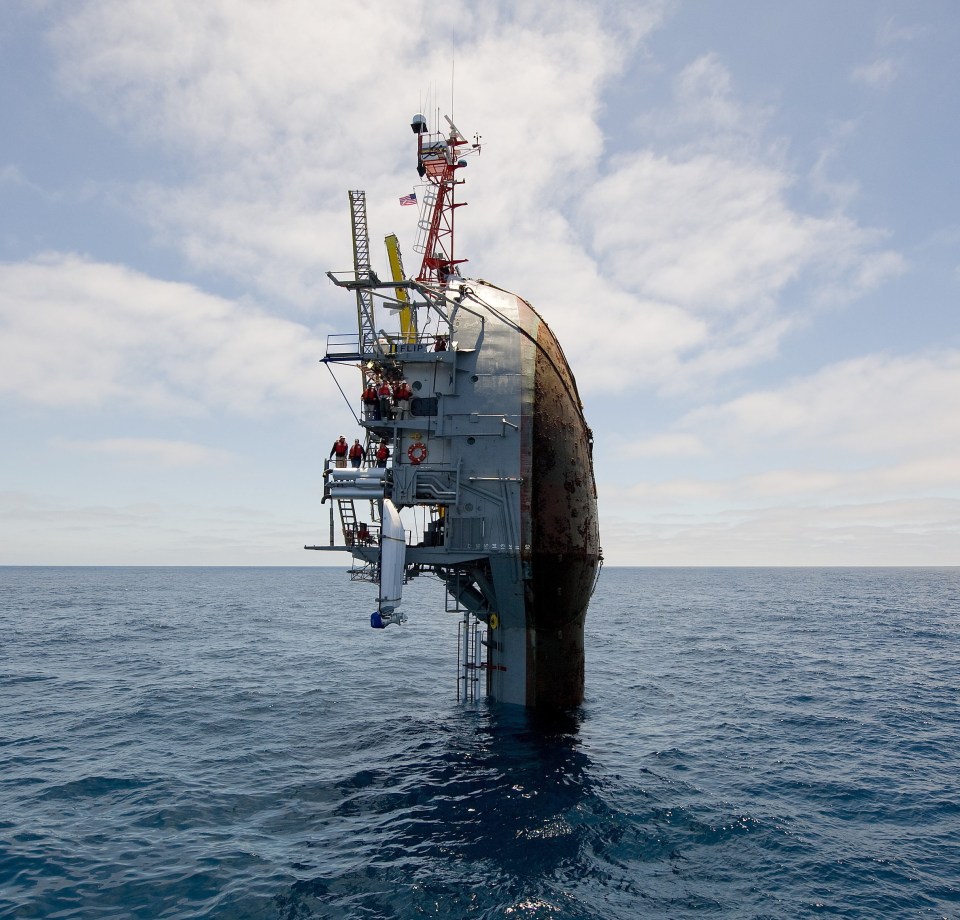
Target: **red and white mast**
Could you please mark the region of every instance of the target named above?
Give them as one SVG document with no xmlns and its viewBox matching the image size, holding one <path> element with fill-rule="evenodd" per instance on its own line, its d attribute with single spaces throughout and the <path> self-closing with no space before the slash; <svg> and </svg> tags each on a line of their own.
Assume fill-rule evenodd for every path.
<svg viewBox="0 0 960 920">
<path fill-rule="evenodd" d="M 411 127 L 417 137 L 417 172 L 428 184 L 423 198 L 418 238 L 413 250 L 422 255 L 422 263 L 416 280 L 423 283 L 446 285 L 450 276 L 458 273 L 457 265 L 468 260 L 456 258 L 454 248 L 454 211 L 467 203 L 455 201 L 455 188 L 465 180 L 456 178 L 457 171 L 467 165 L 462 156 L 480 150 L 479 137 L 466 149 L 468 142 L 449 118 L 445 116 L 450 134 L 428 133 L 426 118 L 420 113 L 412 118 Z"/>
</svg>

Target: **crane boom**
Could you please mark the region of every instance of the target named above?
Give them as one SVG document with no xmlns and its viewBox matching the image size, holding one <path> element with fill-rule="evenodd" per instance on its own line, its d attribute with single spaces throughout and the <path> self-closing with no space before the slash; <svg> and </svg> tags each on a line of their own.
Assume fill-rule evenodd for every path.
<svg viewBox="0 0 960 920">
<path fill-rule="evenodd" d="M 398 300 L 402 305 L 399 316 L 402 340 L 406 344 L 414 344 L 416 340 L 416 315 L 411 307 L 408 291 L 404 288 L 398 288 L 396 294 Z M 393 281 L 397 282 L 404 281 L 405 277 L 397 234 L 390 234 L 384 239 Z"/>
</svg>

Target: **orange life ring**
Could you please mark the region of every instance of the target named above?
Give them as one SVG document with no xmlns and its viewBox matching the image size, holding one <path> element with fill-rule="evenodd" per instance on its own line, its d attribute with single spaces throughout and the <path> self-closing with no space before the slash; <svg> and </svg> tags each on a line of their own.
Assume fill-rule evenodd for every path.
<svg viewBox="0 0 960 920">
<path fill-rule="evenodd" d="M 425 460 L 428 454 L 427 448 L 423 443 L 418 441 L 410 445 L 407 452 L 410 462 L 415 465 L 418 465 Z"/>
</svg>

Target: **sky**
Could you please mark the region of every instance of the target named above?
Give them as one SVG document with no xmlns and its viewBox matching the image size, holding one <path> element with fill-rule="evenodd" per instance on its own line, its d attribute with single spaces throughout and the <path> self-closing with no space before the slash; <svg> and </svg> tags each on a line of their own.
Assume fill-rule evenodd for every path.
<svg viewBox="0 0 960 920">
<path fill-rule="evenodd" d="M 960 563 L 960 77 L 960 7 L 952 0 L 694 0 L 465 2 L 282 0 L 4 0 L 0 22 L 0 564 L 103 565 L 345 565 L 345 558 L 301 549 L 328 536 L 327 506 L 320 504 L 322 463 L 335 436 L 361 434 L 322 358 L 328 335 L 356 330 L 355 301 L 325 277 L 352 264 L 347 189 L 365 189 L 375 267 L 388 274 L 377 240 L 395 231 L 411 265 L 417 214 L 397 201 L 416 184 L 412 114 L 451 114 L 465 136 L 481 135 L 482 153 L 469 161 L 456 234 L 465 270 L 529 299 L 556 333 L 574 371 L 594 435 L 602 546 L 610 565 L 955 565 Z M 340 368 L 337 379 L 351 398 L 359 396 L 359 374 Z"/>
</svg>

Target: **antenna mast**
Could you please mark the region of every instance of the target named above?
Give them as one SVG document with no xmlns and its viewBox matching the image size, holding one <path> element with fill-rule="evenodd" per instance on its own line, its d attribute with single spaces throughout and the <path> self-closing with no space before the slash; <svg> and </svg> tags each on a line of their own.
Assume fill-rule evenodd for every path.
<svg viewBox="0 0 960 920">
<path fill-rule="evenodd" d="M 417 241 L 413 250 L 423 257 L 417 281 L 445 286 L 451 275 L 458 274 L 458 265 L 468 260 L 456 258 L 454 248 L 454 211 L 467 203 L 455 201 L 455 187 L 465 180 L 455 178 L 457 171 L 468 164 L 460 156 L 481 150 L 479 141 L 472 144 L 468 150 L 461 151 L 468 143 L 449 117 L 445 117 L 450 134 L 428 133 L 426 118 L 420 113 L 412 118 L 411 127 L 417 137 L 417 172 L 428 184 L 423 200 Z"/>
</svg>

